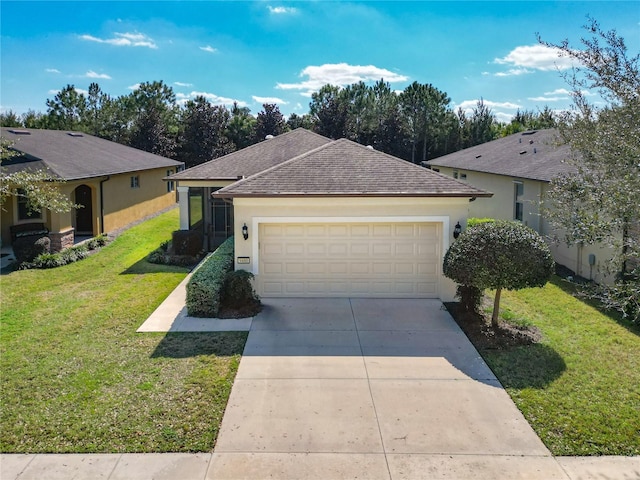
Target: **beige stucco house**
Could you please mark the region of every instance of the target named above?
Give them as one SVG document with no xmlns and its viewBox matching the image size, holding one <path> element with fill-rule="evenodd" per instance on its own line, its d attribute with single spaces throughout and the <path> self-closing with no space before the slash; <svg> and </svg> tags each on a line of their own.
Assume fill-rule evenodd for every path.
<svg viewBox="0 0 640 480">
<path fill-rule="evenodd" d="M 46 170 L 54 177 L 64 181 L 60 186 L 61 191 L 75 204 L 83 206 L 68 213 L 57 213 L 46 211 L 35 213 L 28 212 L 23 201 L 19 198 L 13 197 L 3 206 L 1 214 L 1 229 L 3 246 L 12 242 L 11 226 L 41 223 L 49 230 L 53 250 L 59 250 L 73 244 L 76 236 L 92 236 L 113 231 L 177 203 L 174 183 L 163 182 L 163 178 L 174 173 L 184 167 L 182 163 L 83 133 L 62 131 L 30 129 L 2 128 L 1 133 L 3 139 L 12 142 L 12 148 L 20 154 L 7 162 L 3 162 L 2 167 L 7 172 L 22 170 Z"/>
<path fill-rule="evenodd" d="M 235 268 L 249 270 L 254 274 L 257 293 L 264 297 L 291 296 L 311 297 L 315 296 L 406 297 L 453 299 L 456 286 L 442 275 L 442 259 L 451 241 L 455 223 L 466 221 L 470 199 L 489 197 L 490 193 L 465 183 L 344 139 L 334 141 L 303 129 L 297 129 L 169 177 L 178 184 L 182 228 L 201 231 L 205 247 L 213 249 L 232 234 L 235 239 Z"/>
<path fill-rule="evenodd" d="M 552 178 L 562 174 L 571 174 L 572 166 L 565 162 L 571 155 L 569 147 L 560 143 L 556 129 L 545 129 L 537 131 L 528 131 L 515 134 L 424 162 L 431 169 L 495 194 L 488 200 L 469 203 L 469 217 L 490 218 L 521 221 L 547 238 L 556 262 L 569 268 L 579 275 L 598 281 L 608 281 L 607 277 L 600 273 L 599 264 L 609 259 L 611 255 L 607 250 L 596 245 L 568 246 L 554 238 L 562 238 L 561 232 L 555 231 L 542 214 L 541 205 Z"/>
</svg>

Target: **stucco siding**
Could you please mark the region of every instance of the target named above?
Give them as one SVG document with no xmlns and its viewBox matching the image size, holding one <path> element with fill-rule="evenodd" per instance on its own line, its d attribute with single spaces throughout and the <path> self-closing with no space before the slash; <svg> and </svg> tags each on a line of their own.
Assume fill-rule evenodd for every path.
<svg viewBox="0 0 640 480">
<path fill-rule="evenodd" d="M 543 236 L 548 244 L 556 262 L 570 269 L 580 276 L 599 282 L 610 282 L 613 278 L 605 273 L 605 264 L 611 259 L 611 253 L 608 249 L 595 245 L 568 245 L 563 241 L 561 232 L 555 231 L 541 213 L 540 202 L 544 200 L 545 193 L 548 187 L 548 183 L 540 181 L 471 171 L 446 167 L 440 167 L 440 173 L 451 176 L 457 171 L 459 176 L 465 174 L 465 181 L 476 187 L 493 192 L 494 196 L 490 198 L 479 198 L 469 204 L 469 217 L 492 218 L 506 220 L 514 220 L 514 182 L 523 182 L 523 223 L 531 227 Z M 594 255 L 595 263 L 590 265 L 590 255 Z"/>
<path fill-rule="evenodd" d="M 484 217 L 508 220 L 515 220 L 515 199 L 514 184 L 519 181 L 523 186 L 523 223 L 529 226 L 540 233 L 543 233 L 539 204 L 544 183 L 539 181 L 483 173 L 446 167 L 440 167 L 440 173 L 453 177 L 454 171 L 458 173 L 458 178 L 464 174 L 467 178 L 462 180 L 476 187 L 489 191 L 495 194 L 490 198 L 479 198 L 469 204 L 469 217 Z"/>
<path fill-rule="evenodd" d="M 157 169 L 147 171 L 135 172 L 114 176 L 107 181 L 103 183 L 104 213 L 104 231 L 108 232 L 125 226 L 131 223 L 168 207 L 176 203 L 176 191 L 167 192 L 167 182 L 161 180 L 167 175 L 167 169 Z M 134 175 L 138 177 L 139 187 L 132 189 L 131 180 Z M 98 219 L 100 215 L 99 210 L 94 213 Z"/>
</svg>

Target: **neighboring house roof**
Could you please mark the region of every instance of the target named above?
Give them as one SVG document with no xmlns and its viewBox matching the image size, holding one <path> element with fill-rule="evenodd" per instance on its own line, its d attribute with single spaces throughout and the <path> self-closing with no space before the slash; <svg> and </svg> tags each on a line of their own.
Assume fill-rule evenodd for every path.
<svg viewBox="0 0 640 480">
<path fill-rule="evenodd" d="M 331 142 L 331 140 L 308 130 L 300 128 L 277 136 L 186 170 L 171 176 L 171 180 L 234 180 L 252 175 L 265 170 L 306 152 Z"/>
<path fill-rule="evenodd" d="M 401 196 L 450 197 L 486 197 L 492 194 L 446 176 L 345 139 L 329 141 L 323 145 L 219 190 L 213 194 L 218 197 L 323 196 Z M 274 138 L 265 143 L 276 142 Z"/>
<path fill-rule="evenodd" d="M 565 162 L 571 155 L 570 147 L 566 144 L 561 146 L 557 129 L 543 129 L 545 130 L 523 132 L 515 134 L 424 162 L 423 163 L 432 167 L 448 167 L 467 170 L 549 182 L 553 178 L 561 174 L 573 172 L 573 167 Z"/>
<path fill-rule="evenodd" d="M 2 163 L 2 167 L 10 172 L 28 169 L 46 169 L 54 176 L 66 180 L 76 180 L 160 168 L 182 167 L 183 163 L 83 133 L 53 130 L 13 128 L 1 128 L 1 137 L 14 143 L 11 148 L 24 154 Z"/>
</svg>

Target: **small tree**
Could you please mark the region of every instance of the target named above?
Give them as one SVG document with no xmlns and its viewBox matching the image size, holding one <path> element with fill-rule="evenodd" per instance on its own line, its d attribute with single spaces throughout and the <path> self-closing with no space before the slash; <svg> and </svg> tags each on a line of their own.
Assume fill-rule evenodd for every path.
<svg viewBox="0 0 640 480">
<path fill-rule="evenodd" d="M 451 246 L 445 255 L 443 269 L 444 275 L 462 285 L 482 289 L 491 288 L 496 290 L 492 320 L 492 326 L 497 329 L 501 289 L 515 290 L 531 287 L 543 287 L 554 272 L 554 262 L 550 250 L 540 235 L 532 229 L 517 222 L 497 221 L 495 222 L 481 223 L 466 229 Z"/>
</svg>

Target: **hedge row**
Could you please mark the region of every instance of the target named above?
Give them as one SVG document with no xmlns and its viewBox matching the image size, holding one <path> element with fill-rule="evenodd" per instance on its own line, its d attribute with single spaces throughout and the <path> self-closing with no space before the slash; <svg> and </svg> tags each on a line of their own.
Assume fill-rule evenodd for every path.
<svg viewBox="0 0 640 480">
<path fill-rule="evenodd" d="M 187 285 L 186 298 L 187 315 L 195 317 L 216 318 L 220 307 L 222 292 L 226 274 L 234 268 L 234 241 L 231 237 L 218 247 L 214 253 L 208 256 L 194 272 Z"/>
</svg>

